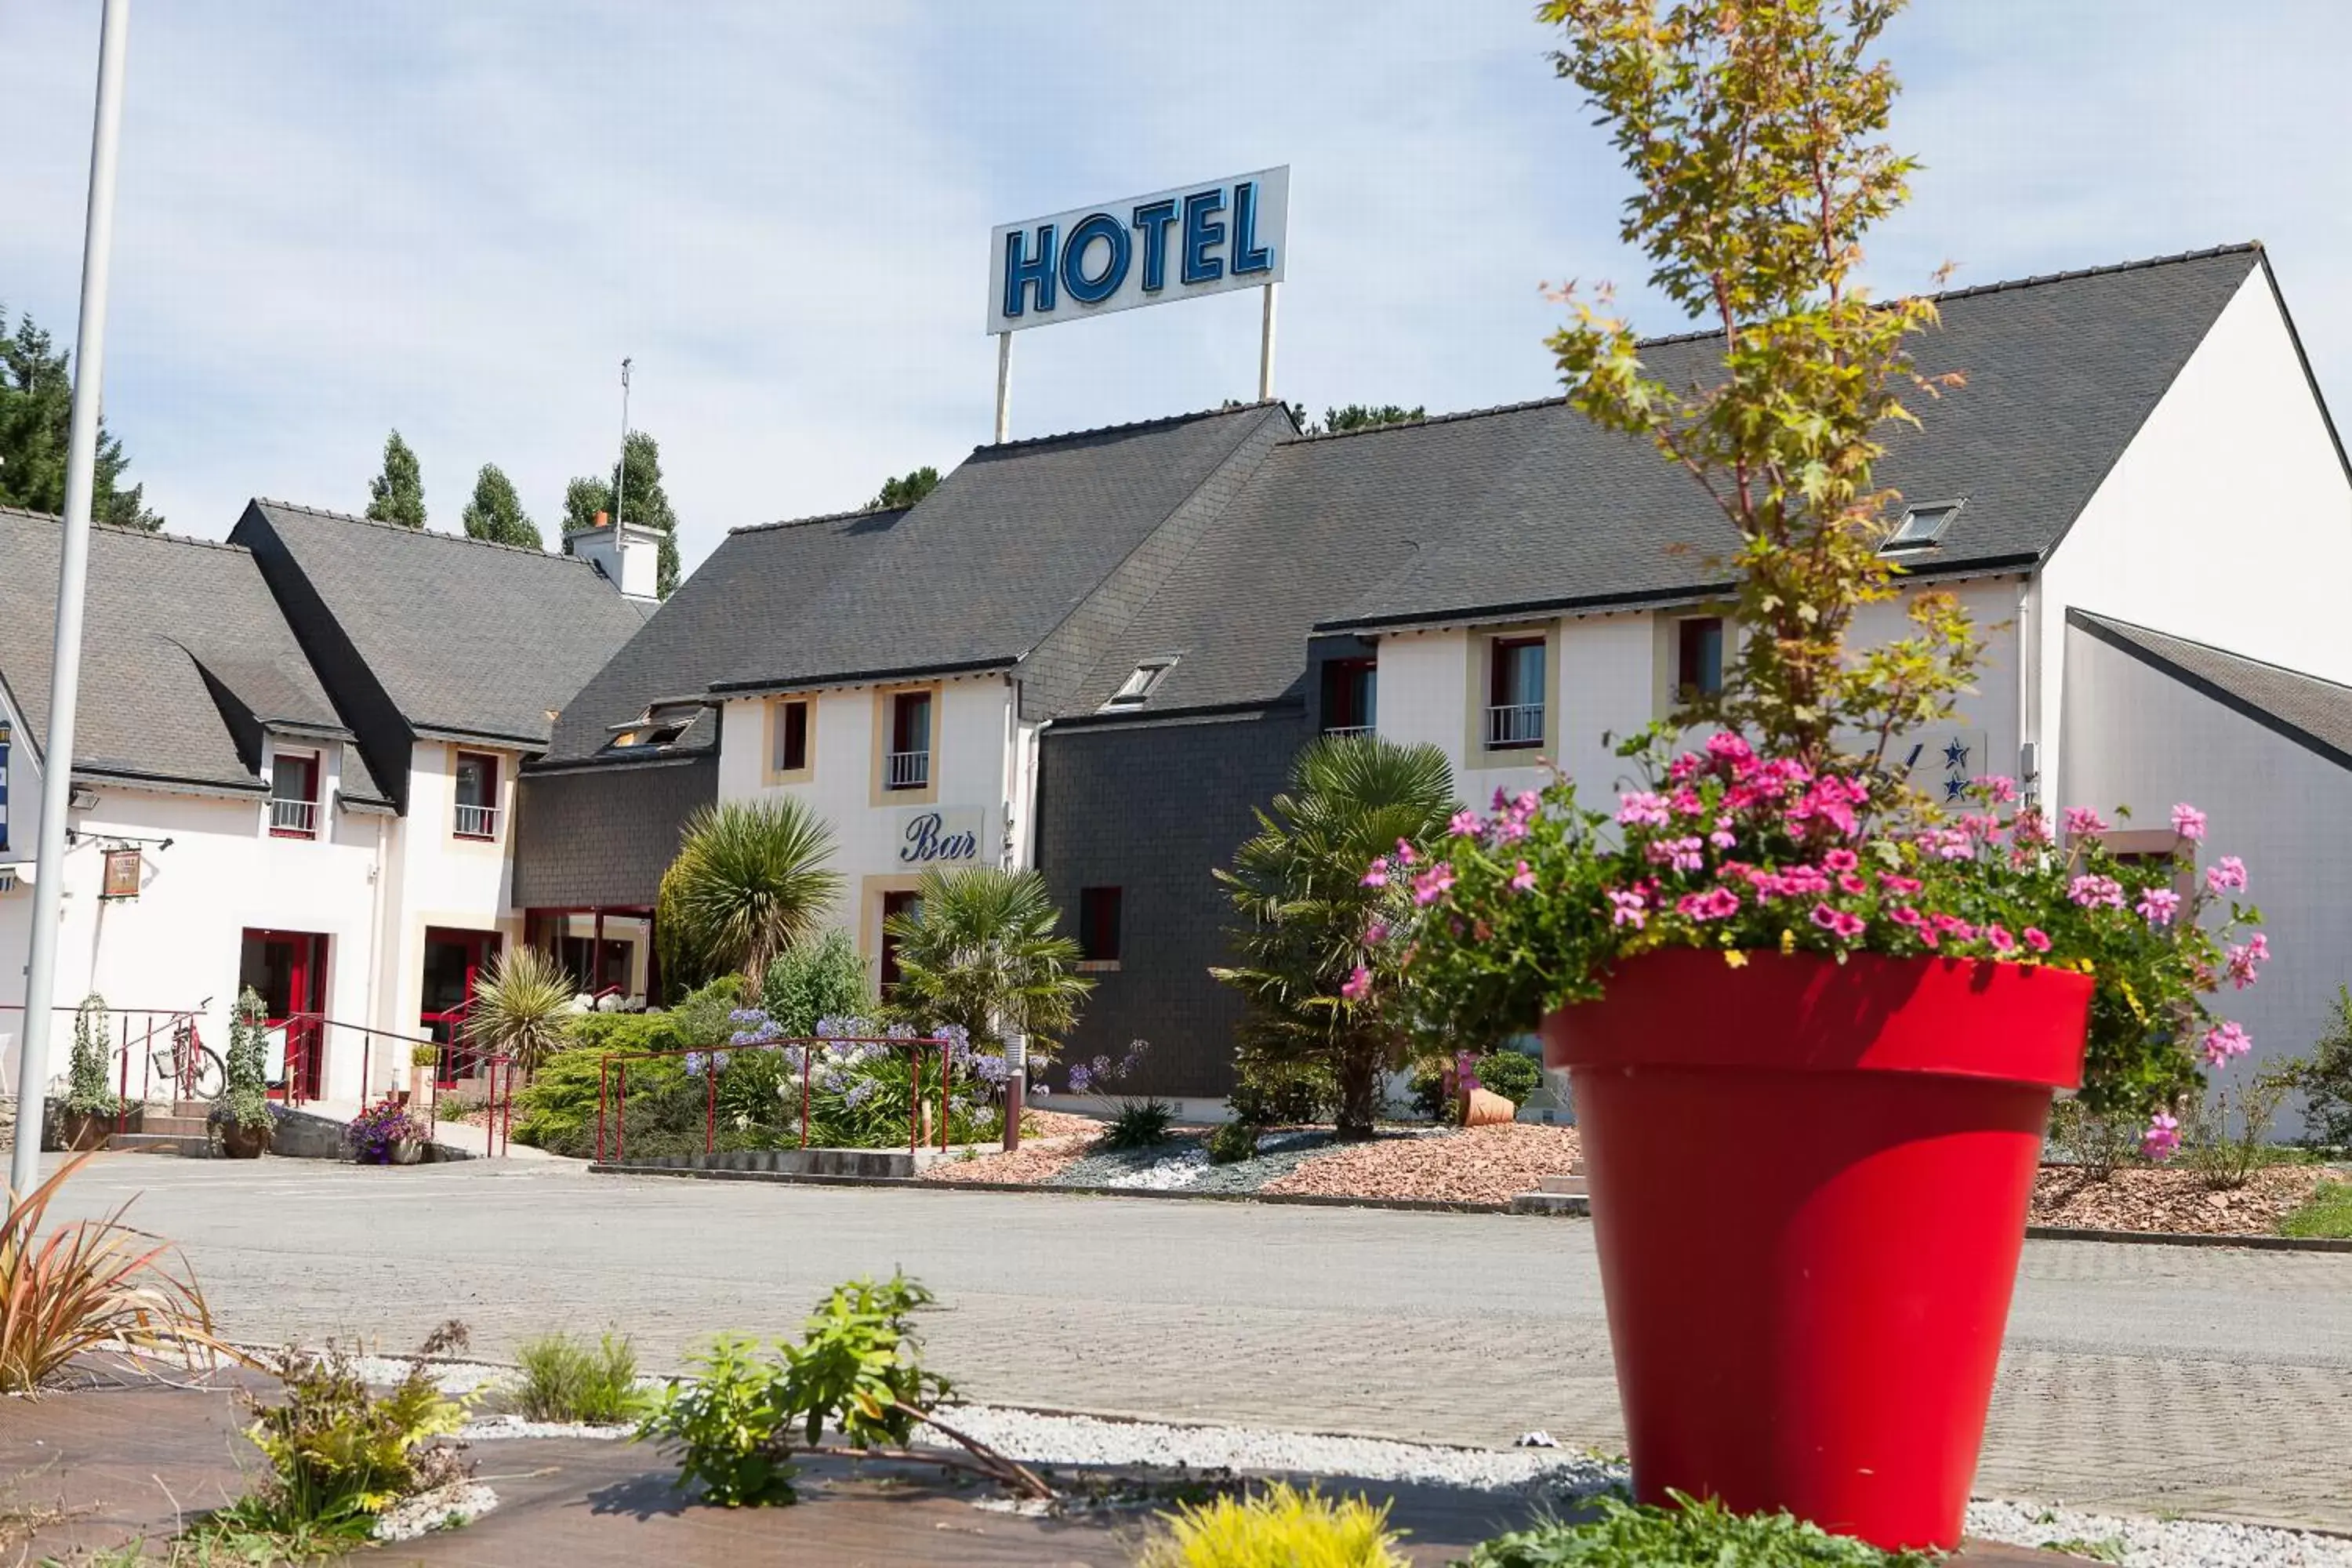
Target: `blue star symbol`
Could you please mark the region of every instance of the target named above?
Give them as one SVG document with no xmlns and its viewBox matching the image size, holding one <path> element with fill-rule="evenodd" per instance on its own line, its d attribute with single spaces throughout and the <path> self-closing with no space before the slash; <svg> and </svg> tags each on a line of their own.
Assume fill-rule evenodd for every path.
<svg viewBox="0 0 2352 1568">
<path fill-rule="evenodd" d="M 1955 777 L 1948 779 L 1945 783 L 1945 797 L 1948 801 L 1958 801 L 1963 797 L 1967 785 L 1966 781 L 1960 778 Z"/>
<path fill-rule="evenodd" d="M 1946 746 L 1944 752 L 1945 764 L 1948 768 L 1965 769 L 1969 763 L 1969 749 L 1962 741 L 1956 739 Z"/>
</svg>

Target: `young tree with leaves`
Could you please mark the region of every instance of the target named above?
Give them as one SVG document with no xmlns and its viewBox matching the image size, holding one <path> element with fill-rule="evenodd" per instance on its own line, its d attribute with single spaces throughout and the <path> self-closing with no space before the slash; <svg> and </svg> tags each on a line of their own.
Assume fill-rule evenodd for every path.
<svg viewBox="0 0 2352 1568">
<path fill-rule="evenodd" d="M 867 505 L 867 510 L 893 510 L 912 507 L 933 490 L 940 481 L 941 476 L 934 466 L 925 465 L 903 476 L 887 478 L 876 497 Z"/>
<path fill-rule="evenodd" d="M 419 460 L 396 428 L 390 433 L 383 448 L 382 472 L 370 482 L 370 501 L 364 515 L 370 519 L 393 522 L 413 529 L 422 529 L 427 521 Z"/>
<path fill-rule="evenodd" d="M 601 511 L 615 523 L 627 522 L 653 529 L 661 534 L 657 569 L 657 594 L 665 598 L 673 591 L 681 573 L 676 537 L 677 520 L 663 488 L 657 439 L 646 431 L 630 431 L 625 440 L 623 458 L 614 465 L 611 478 L 574 477 L 567 487 L 564 504 L 567 532 L 592 528 Z"/>
<path fill-rule="evenodd" d="M 72 384 L 68 357 L 26 314 L 13 334 L 0 338 L 0 504 L 51 514 L 62 513 L 70 430 Z M 162 528 L 164 520 L 143 506 L 143 486 L 121 487 L 121 478 L 129 464 L 119 438 L 108 433 L 101 417 L 95 455 L 91 514 L 94 521 L 152 531 Z M 0 329 L 5 329 L 5 311 L 0 309 Z"/>
<path fill-rule="evenodd" d="M 540 530 L 522 510 L 517 491 L 509 478 L 494 464 L 484 464 L 479 472 L 473 496 L 462 513 L 465 534 L 478 540 L 536 549 L 545 548 Z"/>
</svg>

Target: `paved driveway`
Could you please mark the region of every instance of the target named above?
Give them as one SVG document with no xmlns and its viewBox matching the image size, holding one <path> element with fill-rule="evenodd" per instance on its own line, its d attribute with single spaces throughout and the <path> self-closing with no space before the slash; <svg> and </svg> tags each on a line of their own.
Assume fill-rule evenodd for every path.
<svg viewBox="0 0 2352 1568">
<path fill-rule="evenodd" d="M 1582 1222 L 1490 1215 L 595 1177 L 567 1163 L 473 1163 L 394 1173 L 289 1160 L 247 1165 L 108 1155 L 68 1189 L 79 1213 L 141 1193 L 134 1220 L 184 1245 L 227 1329 L 242 1339 L 358 1335 L 396 1349 L 453 1315 L 471 1325 L 478 1352 L 501 1357 L 518 1338 L 555 1328 L 627 1330 L 653 1364 L 667 1369 L 694 1339 L 719 1329 L 787 1333 L 829 1283 L 899 1266 L 937 1289 L 946 1309 L 928 1325 L 935 1362 L 976 1397 L 1037 1405 L 1494 1445 L 1539 1426 L 1569 1444 L 1622 1447 L 1591 1231 Z M 1990 1494 L 2129 1510 L 2216 1513 L 2352 1529 L 2342 1456 L 2352 1452 L 2352 1256 L 2040 1242 L 2028 1244 L 1979 1489 Z"/>
</svg>

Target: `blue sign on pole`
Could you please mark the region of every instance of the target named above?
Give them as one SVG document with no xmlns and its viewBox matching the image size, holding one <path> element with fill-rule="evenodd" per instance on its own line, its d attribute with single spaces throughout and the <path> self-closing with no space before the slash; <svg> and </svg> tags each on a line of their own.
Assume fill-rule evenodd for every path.
<svg viewBox="0 0 2352 1568">
<path fill-rule="evenodd" d="M 991 292 L 987 331 L 992 334 L 1282 280 L 1286 252 L 1287 165 L 996 227 L 992 236 Z"/>
</svg>

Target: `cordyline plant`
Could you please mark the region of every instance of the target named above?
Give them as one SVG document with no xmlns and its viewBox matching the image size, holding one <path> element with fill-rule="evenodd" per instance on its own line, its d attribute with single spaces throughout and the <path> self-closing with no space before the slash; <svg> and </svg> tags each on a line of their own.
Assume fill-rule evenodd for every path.
<svg viewBox="0 0 2352 1568">
<path fill-rule="evenodd" d="M 1526 1030 L 1551 1008 L 1600 996 L 1612 964 L 1662 946 L 1716 948 L 1736 967 L 1759 952 L 1948 957 L 2069 967 L 2096 979 L 2082 1100 L 2094 1110 L 2150 1114 L 2142 1146 L 2158 1157 L 2179 1146 L 2171 1107 L 2200 1084 L 2197 1063 L 2218 1064 L 2249 1048 L 2242 1028 L 2212 1018 L 2202 998 L 2223 980 L 2247 985 L 2268 952 L 2263 936 L 2231 942 L 2259 913 L 2238 901 L 2245 868 L 2225 858 L 2194 879 L 2203 814 L 2175 805 L 2176 853 L 2129 863 L 2108 852 L 2099 816 L 2070 809 L 2063 839 L 2005 777 L 1978 779 L 1957 816 L 1923 798 L 1887 763 L 1897 738 L 1949 716 L 1975 670 L 1982 643 L 1948 592 L 1908 591 L 1912 634 L 1864 650 L 1846 646 L 1857 609 L 1897 595 L 1896 568 L 1878 553 L 1897 500 L 1873 474 L 1889 427 L 1918 421 L 1902 399 L 1959 384 L 1913 372 L 1905 339 L 1937 321 L 1932 300 L 1875 301 L 1853 282 L 1866 227 L 1901 204 L 1913 163 L 1881 142 L 1896 82 L 1870 49 L 1898 5 L 1891 0 L 1550 0 L 1539 13 L 1568 36 L 1557 65 L 1591 100 L 1638 182 L 1622 232 L 1651 258 L 1653 285 L 1717 334 L 1721 363 L 1702 384 L 1674 388 L 1647 373 L 1633 330 L 1569 289 L 1576 320 L 1551 340 L 1573 406 L 1601 426 L 1647 441 L 1701 486 L 1738 536 L 1732 610 L 1745 636 L 1717 696 L 1687 695 L 1671 719 L 1621 746 L 1649 775 L 1607 815 L 1580 807 L 1568 781 L 1457 815 L 1443 847 L 1376 858 L 1364 879 L 1387 893 L 1345 994 L 1372 1006 L 1390 985 L 1423 985 L 1445 997 L 1464 1026 Z M 1672 755 L 1674 734 L 1715 730 L 1701 750 Z"/>
</svg>

